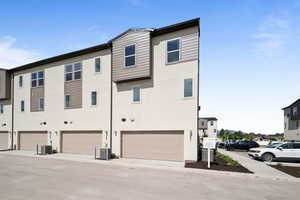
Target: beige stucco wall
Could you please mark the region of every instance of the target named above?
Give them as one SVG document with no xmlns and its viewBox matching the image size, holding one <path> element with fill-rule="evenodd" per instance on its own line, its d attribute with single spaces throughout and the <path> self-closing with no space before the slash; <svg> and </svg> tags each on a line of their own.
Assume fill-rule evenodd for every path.
<svg viewBox="0 0 300 200">
<path fill-rule="evenodd" d="M 153 78 L 151 79 L 117 84 L 113 83 L 113 151 L 120 156 L 120 131 L 127 130 L 127 131 L 136 130 L 184 130 L 184 160 L 197 160 L 197 124 L 198 118 L 197 113 L 198 77 L 198 60 L 196 59 L 169 65 L 166 64 L 166 41 L 172 39 L 180 37 L 187 34 L 193 34 L 199 30 L 195 27 L 156 37 L 152 41 L 153 56 L 152 60 L 153 66 Z M 193 97 L 189 98 L 184 98 L 184 79 L 193 78 Z M 132 86 L 141 85 L 141 103 L 132 103 Z M 126 122 L 121 121 L 122 118 L 126 118 Z"/>
<path fill-rule="evenodd" d="M 89 54 L 71 59 L 19 72 L 15 76 L 15 89 L 14 93 L 15 97 L 15 131 L 39 131 L 48 130 L 48 141 L 52 143 L 54 149 L 60 150 L 60 132 L 66 130 L 102 130 L 109 133 L 110 129 L 110 105 L 111 63 L 110 49 L 107 49 L 100 52 Z M 82 108 L 78 109 L 64 109 L 64 64 L 82 61 Z M 43 69 L 45 72 L 45 112 L 30 112 L 30 78 L 31 72 L 37 71 Z M 94 68 L 94 59 L 99 56 L 101 60 L 101 73 L 95 73 Z M 92 107 L 91 103 L 91 91 L 97 91 L 97 105 Z M 24 84 L 23 88 L 18 88 L 18 75 L 23 74 L 23 80 Z M 25 112 L 20 112 L 20 104 L 21 100 L 25 100 Z M 41 122 L 47 122 L 47 125 L 41 125 Z M 108 142 L 103 138 L 103 145 Z M 68 122 L 68 124 L 64 124 L 64 120 Z M 52 138 L 50 141 L 50 134 L 51 134 Z"/>
</svg>

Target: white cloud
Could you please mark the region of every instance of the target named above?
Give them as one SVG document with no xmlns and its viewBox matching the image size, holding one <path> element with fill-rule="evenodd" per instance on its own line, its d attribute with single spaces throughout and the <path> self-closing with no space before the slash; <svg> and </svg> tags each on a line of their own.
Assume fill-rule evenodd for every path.
<svg viewBox="0 0 300 200">
<path fill-rule="evenodd" d="M 267 56 L 274 56 L 278 54 L 283 50 L 287 43 L 289 39 L 291 31 L 291 24 L 290 20 L 285 17 L 272 15 L 265 18 L 261 24 L 259 26 L 256 33 L 252 35 L 252 37 L 255 41 L 255 51 L 259 54 Z"/>
<path fill-rule="evenodd" d="M 18 66 L 35 61 L 35 60 L 39 59 L 39 54 L 33 51 L 20 48 L 16 47 L 13 45 L 17 42 L 16 38 L 9 36 L 3 36 L 5 37 L 0 37 L 0 68 L 10 68 Z"/>
</svg>

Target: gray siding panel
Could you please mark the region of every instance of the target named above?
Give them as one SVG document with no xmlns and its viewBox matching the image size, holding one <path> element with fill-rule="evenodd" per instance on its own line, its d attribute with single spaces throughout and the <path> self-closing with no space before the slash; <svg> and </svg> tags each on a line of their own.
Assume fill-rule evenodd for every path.
<svg viewBox="0 0 300 200">
<path fill-rule="evenodd" d="M 193 33 L 195 34 L 186 35 L 181 38 L 181 57 L 182 61 L 184 61 L 198 59 L 198 48 L 199 42 L 198 37 L 198 33 Z"/>
<path fill-rule="evenodd" d="M 0 99 L 6 99 L 10 98 L 10 76 L 6 70 L 4 70 L 0 69 Z"/>
<path fill-rule="evenodd" d="M 64 83 L 64 94 L 66 95 L 70 95 L 71 98 L 70 103 L 70 107 L 66 109 L 70 109 L 81 108 L 82 106 L 82 80 L 72 80 L 74 81 L 69 81 Z"/>
<path fill-rule="evenodd" d="M 150 77 L 151 73 L 150 66 L 150 32 L 142 30 L 140 31 L 134 31 L 129 31 L 129 32 L 123 36 L 117 39 L 113 43 L 113 63 L 112 65 L 113 77 L 112 77 L 115 82 L 134 79 Z M 136 57 L 135 59 L 136 65 L 133 67 L 124 68 L 124 49 L 126 46 L 136 44 Z"/>
<path fill-rule="evenodd" d="M 44 98 L 44 93 L 45 95 L 44 88 L 45 87 L 34 87 L 36 88 L 31 88 L 31 92 L 30 105 L 30 111 L 33 112 L 43 111 L 44 110 L 39 110 L 39 100 L 40 98 Z"/>
</svg>

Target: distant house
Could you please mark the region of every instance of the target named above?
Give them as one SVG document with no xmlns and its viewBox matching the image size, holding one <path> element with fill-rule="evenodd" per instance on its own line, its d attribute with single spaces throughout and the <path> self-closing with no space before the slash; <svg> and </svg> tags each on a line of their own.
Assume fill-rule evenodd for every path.
<svg viewBox="0 0 300 200">
<path fill-rule="evenodd" d="M 212 137 L 216 138 L 217 136 L 217 118 L 213 117 L 207 117 L 205 118 L 199 118 L 198 120 L 199 134 L 200 138 L 207 137 Z"/>
<path fill-rule="evenodd" d="M 284 112 L 284 139 L 288 141 L 300 141 L 300 101 L 300 97 L 299 99 L 290 105 L 282 109 Z"/>
</svg>

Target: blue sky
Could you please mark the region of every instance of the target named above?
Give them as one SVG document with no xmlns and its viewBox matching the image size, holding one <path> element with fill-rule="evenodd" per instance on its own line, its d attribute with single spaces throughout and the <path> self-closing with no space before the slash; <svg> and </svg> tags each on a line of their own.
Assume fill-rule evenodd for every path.
<svg viewBox="0 0 300 200">
<path fill-rule="evenodd" d="M 268 133 L 283 132 L 283 116 L 281 108 L 291 103 L 300 97 L 300 1 L 294 0 L 189 0 L 182 1 L 128 0 L 97 1 L 87 0 L 83 1 L 59 0 L 44 1 L 34 0 L 6 0 L 2 0 L 0 7 L 0 67 L 8 68 L 41 59 L 103 43 L 130 27 L 159 27 L 199 17 L 201 18 L 201 34 L 200 49 L 201 69 L 200 104 L 202 105 L 201 116 L 216 116 L 219 120 L 219 128 Z"/>
</svg>

